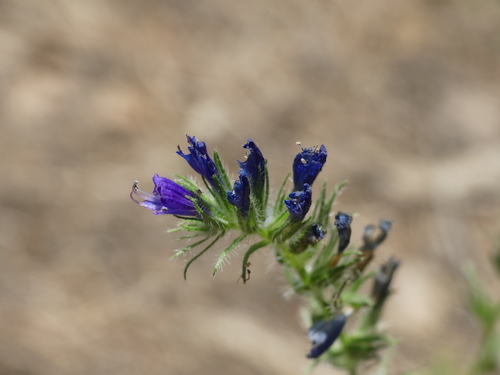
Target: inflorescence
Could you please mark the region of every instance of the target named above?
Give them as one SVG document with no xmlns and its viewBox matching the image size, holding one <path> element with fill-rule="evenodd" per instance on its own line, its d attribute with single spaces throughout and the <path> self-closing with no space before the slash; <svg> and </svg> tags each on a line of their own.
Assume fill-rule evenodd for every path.
<svg viewBox="0 0 500 375">
<path fill-rule="evenodd" d="M 379 318 L 382 306 L 390 292 L 390 283 L 399 262 L 393 258 L 376 274 L 363 275 L 363 272 L 374 256 L 375 250 L 385 239 L 391 227 L 391 221 L 381 220 L 378 230 L 370 225 L 365 228 L 362 246 L 357 250 L 349 248 L 353 215 L 343 212 L 331 213 L 336 196 L 345 185 L 341 184 L 328 196 L 325 183 L 314 205 L 312 187 L 327 160 L 327 150 L 324 145 L 301 149 L 294 158 L 292 165 L 293 190 L 287 191 L 288 174 L 280 188 L 273 205 L 269 205 L 269 178 L 266 160 L 256 143 L 249 139 L 243 147 L 247 150 L 245 161 L 239 161 L 239 178 L 232 182 L 216 150 L 210 156 L 205 143 L 187 135 L 188 151 L 185 155 L 179 146 L 177 152 L 201 177 L 203 184 L 201 188 L 192 180 L 179 176 L 173 180 L 154 174 L 152 194 L 139 190 L 138 181 L 134 182 L 130 196 L 135 203 L 151 210 L 155 215 L 170 214 L 181 219 L 173 232 L 187 232 L 180 239 L 190 239 L 195 242 L 175 252 L 175 258 L 199 246 L 205 246 L 185 265 L 184 279 L 191 264 L 211 248 L 229 232 L 235 231 L 239 234 L 219 255 L 213 271 L 214 276 L 232 251 L 247 238 L 251 244 L 243 256 L 241 276 L 244 283 L 249 279 L 249 258 L 256 251 L 268 246 L 274 249 L 277 261 L 281 264 L 287 281 L 296 293 L 304 296 L 308 302 L 309 339 L 313 345 L 308 357 L 314 359 L 318 358 L 349 370 L 360 360 L 375 358 L 378 350 L 390 344 L 390 338 L 378 333 L 375 326 Z M 341 334 L 349 316 L 362 310 L 367 313 L 358 330 L 352 335 Z M 370 278 L 374 279 L 372 297 L 366 297 L 358 294 L 359 287 Z M 344 337 L 339 349 L 330 349 L 339 336 Z"/>
</svg>

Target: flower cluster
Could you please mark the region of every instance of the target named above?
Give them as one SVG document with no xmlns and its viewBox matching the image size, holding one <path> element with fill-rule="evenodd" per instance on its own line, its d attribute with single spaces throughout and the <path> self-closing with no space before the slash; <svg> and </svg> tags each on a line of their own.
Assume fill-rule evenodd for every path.
<svg viewBox="0 0 500 375">
<path fill-rule="evenodd" d="M 365 227 L 362 246 L 357 250 L 350 248 L 352 215 L 344 212 L 331 213 L 336 196 L 345 185 L 341 184 L 328 196 L 325 183 L 313 205 L 313 185 L 328 159 L 325 145 L 301 149 L 292 161 L 292 189 L 287 188 L 290 174 L 286 178 L 276 196 L 273 204 L 269 204 L 269 177 L 266 160 L 256 143 L 249 138 L 243 146 L 247 151 L 244 161 L 238 161 L 239 169 L 238 178 L 232 182 L 216 150 L 209 154 L 206 144 L 191 136 L 187 136 L 188 152 L 184 153 L 179 146 L 177 152 L 201 178 L 202 186 L 192 180 L 179 176 L 173 180 L 154 174 L 152 194 L 139 190 L 138 181 L 134 182 L 130 196 L 134 202 L 152 211 L 154 215 L 170 214 L 181 219 L 175 231 L 188 232 L 180 239 L 190 239 L 195 242 L 175 252 L 175 258 L 202 245 L 201 250 L 190 259 L 184 270 L 185 279 L 191 264 L 210 249 L 230 231 L 239 233 L 234 240 L 221 251 L 213 271 L 214 276 L 231 252 L 246 240 L 251 243 L 242 260 L 241 277 L 244 283 L 249 280 L 249 258 L 257 251 L 268 246 L 273 248 L 287 280 L 294 292 L 305 297 L 310 307 L 308 312 L 309 338 L 313 346 L 307 357 L 319 361 L 325 361 L 344 368 L 352 368 L 352 356 L 366 360 L 376 357 L 376 352 L 391 341 L 385 336 L 377 333 L 375 327 L 383 305 L 390 292 L 390 283 L 399 261 L 393 260 L 386 264 L 375 278 L 372 296 L 364 297 L 358 294 L 359 287 L 371 276 L 361 276 L 364 270 L 374 257 L 376 248 L 384 241 L 391 227 L 391 221 L 381 220 L 377 234 L 375 226 Z M 342 333 L 349 316 L 364 310 L 367 316 L 356 333 L 343 339 L 340 348 L 332 349 L 333 344 Z"/>
<path fill-rule="evenodd" d="M 259 232 L 265 241 L 259 248 L 273 243 L 296 242 L 299 237 L 311 236 L 310 231 L 315 227 L 314 238 L 323 239 L 323 234 L 316 224 L 312 227 L 306 217 L 312 204 L 312 185 L 326 161 L 327 153 L 325 146 L 302 149 L 296 156 L 293 162 L 293 172 L 294 190 L 288 194 L 288 199 L 284 199 L 284 186 L 272 211 L 268 209 L 269 187 L 269 180 L 266 160 L 256 143 L 250 139 L 242 147 L 248 150 L 245 161 L 239 161 L 239 177 L 232 185 L 216 151 L 211 157 L 204 142 L 198 141 L 196 137 L 187 135 L 188 153 L 184 153 L 179 145 L 176 153 L 185 159 L 195 172 L 199 174 L 205 185 L 205 192 L 193 182 L 182 177 L 174 181 L 158 175 L 153 176 L 154 189 L 151 194 L 139 190 L 137 181 L 133 186 L 131 197 L 134 202 L 153 211 L 154 215 L 169 214 L 185 219 L 177 228 L 207 236 L 200 244 L 212 237 L 221 238 L 227 231 L 236 229 L 241 231 L 241 236 L 222 253 L 214 271 L 215 273 L 231 250 L 246 237 Z M 195 247 L 191 245 L 179 251 L 177 256 Z M 318 241 L 311 238 L 310 243 Z M 302 239 L 302 245 L 307 243 Z M 245 265 L 242 271 L 245 275 Z"/>
</svg>

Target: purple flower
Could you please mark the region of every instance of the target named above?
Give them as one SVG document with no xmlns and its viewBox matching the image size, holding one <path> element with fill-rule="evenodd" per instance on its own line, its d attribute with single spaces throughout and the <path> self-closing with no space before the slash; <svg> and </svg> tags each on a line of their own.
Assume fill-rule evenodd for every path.
<svg viewBox="0 0 500 375">
<path fill-rule="evenodd" d="M 321 145 L 320 147 L 313 147 L 304 149 L 296 155 L 293 164 L 293 171 L 294 191 L 300 190 L 305 183 L 312 185 L 326 161 L 327 157 L 327 151 L 325 146 Z"/>
<path fill-rule="evenodd" d="M 260 150 L 254 142 L 249 138 L 247 142 L 243 147 L 249 149 L 250 151 L 247 155 L 246 161 L 242 162 L 238 162 L 240 166 L 240 173 L 247 177 L 249 180 L 252 191 L 255 193 L 261 192 L 264 188 L 265 180 L 266 162 Z"/>
<path fill-rule="evenodd" d="M 234 182 L 233 192 L 227 192 L 227 198 L 229 203 L 237 207 L 243 216 L 247 216 L 250 206 L 250 187 L 248 178 L 244 175 L 240 173 L 240 179 Z"/>
<path fill-rule="evenodd" d="M 317 358 L 329 349 L 330 347 L 340 334 L 347 320 L 348 314 L 340 314 L 329 320 L 321 320 L 315 323 L 308 331 L 308 337 L 313 346 L 310 352 L 307 356 L 309 358 Z"/>
<path fill-rule="evenodd" d="M 155 174 L 152 179 L 155 185 L 152 194 L 139 190 L 137 180 L 134 184 L 130 196 L 135 203 L 152 210 L 155 215 L 170 214 L 178 216 L 195 217 L 200 216 L 191 198 L 197 197 L 190 191 L 173 181 Z"/>
<path fill-rule="evenodd" d="M 338 253 L 342 253 L 346 249 L 349 244 L 351 235 L 351 227 L 350 225 L 352 221 L 352 216 L 346 213 L 338 212 L 335 218 L 335 225 L 338 230 L 339 240 L 338 249 Z"/>
<path fill-rule="evenodd" d="M 290 219 L 293 221 L 302 221 L 309 210 L 311 206 L 312 200 L 312 190 L 309 184 L 305 183 L 303 187 L 302 191 L 295 191 L 289 195 L 290 200 L 285 200 L 284 202 L 288 209 L 290 214 Z"/>
<path fill-rule="evenodd" d="M 186 135 L 188 143 L 191 145 L 188 146 L 189 154 L 184 154 L 178 145 L 178 151 L 175 152 L 184 158 L 192 168 L 211 184 L 213 186 L 215 186 L 214 175 L 220 180 L 220 177 L 216 165 L 210 157 L 207 151 L 207 148 L 204 142 L 197 141 L 195 137 L 191 137 Z"/>
</svg>

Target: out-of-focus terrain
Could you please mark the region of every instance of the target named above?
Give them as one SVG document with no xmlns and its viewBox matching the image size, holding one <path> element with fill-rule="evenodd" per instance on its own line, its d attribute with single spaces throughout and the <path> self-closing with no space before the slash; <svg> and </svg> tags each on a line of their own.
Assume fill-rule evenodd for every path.
<svg viewBox="0 0 500 375">
<path fill-rule="evenodd" d="M 467 365 L 481 332 L 464 306 L 461 266 L 473 261 L 492 294 L 498 296 L 500 288 L 487 261 L 500 235 L 500 2 L 491 0 L 364 1 L 279 1 L 40 0 L 36 1 L 0 0 L 0 170 L 0 374 L 19 375 L 100 374 L 207 374 L 300 374 L 308 364 L 304 354 L 310 349 L 298 315 L 300 300 L 281 298 L 286 290 L 279 268 L 265 250 L 252 259 L 252 280 L 246 285 L 237 283 L 241 253 L 214 280 L 210 276 L 217 249 L 193 265 L 186 283 L 181 277 L 185 259 L 168 261 L 175 249 L 183 246 L 164 230 L 175 226 L 175 218 L 153 215 L 127 198 L 135 178 L 144 190 L 151 190 L 151 175 L 193 174 L 183 159 L 174 154 L 178 143 L 185 150 L 185 132 L 217 148 L 235 177 L 247 137 L 255 140 L 268 160 L 275 189 L 289 170 L 300 140 L 305 147 L 325 143 L 330 156 L 319 180 L 328 180 L 330 187 L 346 179 L 350 185 L 337 202 L 336 209 L 356 213 L 352 243 L 358 243 L 363 226 L 384 217 L 394 219 L 393 232 L 379 252 L 374 267 L 393 255 L 403 260 L 394 281 L 396 290 L 384 314 L 385 328 L 401 342 L 392 355 L 392 373 L 423 370 L 440 357 Z M 341 373 L 321 367 L 316 374 Z"/>
</svg>

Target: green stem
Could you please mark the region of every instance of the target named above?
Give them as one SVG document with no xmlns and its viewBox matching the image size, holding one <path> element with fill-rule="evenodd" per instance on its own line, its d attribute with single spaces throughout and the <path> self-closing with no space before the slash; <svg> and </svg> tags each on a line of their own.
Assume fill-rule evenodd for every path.
<svg viewBox="0 0 500 375">
<path fill-rule="evenodd" d="M 350 360 L 349 369 L 348 367 L 349 375 L 357 375 L 357 364 L 355 362 L 351 361 Z"/>
</svg>

